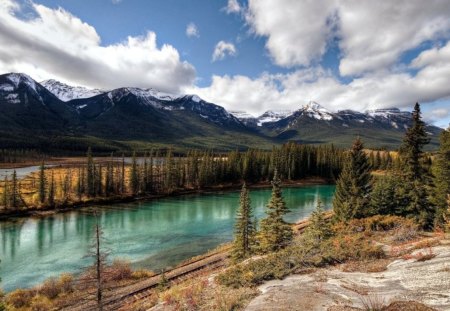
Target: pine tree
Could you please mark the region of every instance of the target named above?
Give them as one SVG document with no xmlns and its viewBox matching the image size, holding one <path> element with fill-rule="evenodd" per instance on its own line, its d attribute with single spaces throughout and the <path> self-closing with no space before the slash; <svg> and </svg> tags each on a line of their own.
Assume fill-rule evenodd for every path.
<svg viewBox="0 0 450 311">
<path fill-rule="evenodd" d="M 130 183 L 132 194 L 134 195 L 138 194 L 139 190 L 139 177 L 137 161 L 135 152 L 133 152 L 132 159 L 131 169 L 130 174 Z"/>
<path fill-rule="evenodd" d="M 403 201 L 403 210 L 400 210 L 400 215 L 412 217 L 423 227 L 430 227 L 433 223 L 435 211 L 430 202 L 427 187 L 430 181 L 430 173 L 425 168 L 422 162 L 424 157 L 423 148 L 429 141 L 425 129 L 425 124 L 421 118 L 420 106 L 416 102 L 412 116 L 413 122 L 411 127 L 406 132 L 403 143 L 400 149 L 401 168 L 403 172 L 402 185 L 403 189 L 399 189 L 404 194 Z"/>
<path fill-rule="evenodd" d="M 11 207 L 16 208 L 18 208 L 20 204 L 20 187 L 18 181 L 16 170 L 13 170 L 13 172 L 11 184 L 11 192 L 10 197 Z"/>
<path fill-rule="evenodd" d="M 406 172 L 406 177 L 410 180 L 417 180 L 422 181 L 424 178 L 424 170 L 421 162 L 423 155 L 423 149 L 425 145 L 429 143 L 429 139 L 425 130 L 425 123 L 422 121 L 421 116 L 420 105 L 416 102 L 412 116 L 412 126 L 407 131 L 404 138 L 403 143 L 400 149 L 400 155 L 403 161 L 404 169 Z"/>
<path fill-rule="evenodd" d="M 87 153 L 87 175 L 86 173 L 87 194 L 92 197 L 93 195 L 94 197 L 96 193 L 95 188 L 96 188 L 95 181 L 95 167 L 94 160 L 93 160 L 91 148 L 89 146 Z"/>
<path fill-rule="evenodd" d="M 42 205 L 45 201 L 46 197 L 46 184 L 45 169 L 44 162 L 42 162 L 39 169 L 39 201 Z"/>
<path fill-rule="evenodd" d="M 49 186 L 48 197 L 48 204 L 50 207 L 54 207 L 55 205 L 55 188 L 54 173 L 52 169 L 50 182 Z"/>
<path fill-rule="evenodd" d="M 438 225 L 443 224 L 443 216 L 445 213 L 447 206 L 447 196 L 450 195 L 450 128 L 449 128 L 441 133 L 440 140 L 440 148 L 433 165 L 434 181 L 433 203 L 435 204 L 437 208 L 436 219 L 435 223 Z"/>
<path fill-rule="evenodd" d="M 375 180 L 373 188 L 371 195 L 371 214 L 381 214 L 379 215 L 395 214 L 397 210 L 399 202 L 397 198 L 398 176 L 393 176 L 388 175 L 386 176 L 380 177 Z"/>
<path fill-rule="evenodd" d="M 444 221 L 445 226 L 444 226 L 449 233 L 450 231 L 450 194 L 448 194 L 447 197 L 447 208 L 443 215 Z"/>
<path fill-rule="evenodd" d="M 313 243 L 313 245 L 318 244 L 322 241 L 329 238 L 332 234 L 331 228 L 329 222 L 325 219 L 325 215 L 322 202 L 319 198 L 317 202 L 316 208 L 311 214 L 309 219 L 310 223 L 305 232 L 305 236 L 309 241 Z"/>
<path fill-rule="evenodd" d="M 261 252 L 269 252 L 278 250 L 287 246 L 293 238 L 293 232 L 291 226 L 283 220 L 283 216 L 287 214 L 289 210 L 286 205 L 282 196 L 282 192 L 280 187 L 281 181 L 278 176 L 277 170 L 275 170 L 272 185 L 272 195 L 267 207 L 266 214 L 267 214 L 266 218 L 262 219 L 260 223 L 260 231 L 258 234 L 258 240 Z"/>
<path fill-rule="evenodd" d="M 360 218 L 370 215 L 370 210 L 369 206 L 370 200 L 370 195 L 372 188 L 372 178 L 367 157 L 363 150 L 363 143 L 358 137 L 353 144 L 352 149 L 348 155 L 342 171 L 337 182 L 335 196 L 333 202 L 333 209 L 335 214 L 335 218 L 340 221 L 347 221 L 353 218 Z"/>
<path fill-rule="evenodd" d="M 251 255 L 254 250 L 255 238 L 255 227 L 253 221 L 253 214 L 248 188 L 247 190 L 245 182 L 241 190 L 240 199 L 240 205 L 237 214 L 234 234 L 234 238 L 232 256 L 234 260 L 240 260 L 246 258 Z"/>
<path fill-rule="evenodd" d="M 9 206 L 9 193 L 8 189 L 9 181 L 7 176 L 5 176 L 3 185 L 4 184 L 2 196 L 2 204 L 6 210 Z"/>
</svg>

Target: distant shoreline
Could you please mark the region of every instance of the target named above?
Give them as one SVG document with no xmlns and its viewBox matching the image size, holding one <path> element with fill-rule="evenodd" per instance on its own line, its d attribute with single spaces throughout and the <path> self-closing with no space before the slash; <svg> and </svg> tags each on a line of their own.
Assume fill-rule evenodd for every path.
<svg viewBox="0 0 450 311">
<path fill-rule="evenodd" d="M 65 205 L 54 208 L 48 207 L 40 208 L 36 207 L 32 207 L 22 210 L 4 210 L 0 212 L 0 221 L 6 221 L 10 219 L 28 217 L 42 217 L 67 212 L 74 211 L 80 208 L 92 206 L 97 206 L 123 203 L 151 201 L 157 199 L 172 197 L 176 197 L 195 194 L 211 194 L 226 191 L 233 191 L 238 190 L 242 187 L 241 183 L 210 187 L 202 189 L 185 189 L 166 194 L 156 194 L 140 196 L 133 196 L 101 197 L 94 198 L 79 202 L 68 203 Z M 335 184 L 331 181 L 320 177 L 313 177 L 292 181 L 286 181 L 282 183 L 282 187 L 286 188 L 299 187 L 313 185 L 330 185 Z M 271 186 L 270 182 L 266 181 L 252 184 L 248 184 L 248 188 L 253 189 L 259 189 L 270 188 Z"/>
</svg>

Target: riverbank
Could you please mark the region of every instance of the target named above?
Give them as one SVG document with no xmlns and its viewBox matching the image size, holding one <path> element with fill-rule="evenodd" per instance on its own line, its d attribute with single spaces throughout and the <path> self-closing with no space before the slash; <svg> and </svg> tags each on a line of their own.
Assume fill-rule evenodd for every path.
<svg viewBox="0 0 450 311">
<path fill-rule="evenodd" d="M 241 182 L 232 184 L 222 185 L 207 187 L 203 189 L 180 189 L 170 193 L 160 194 L 154 194 L 139 196 L 135 196 L 129 195 L 125 196 L 103 197 L 97 197 L 76 202 L 68 202 L 63 205 L 54 207 L 46 206 L 42 207 L 34 206 L 29 206 L 25 209 L 13 210 L 0 210 L 0 221 L 14 218 L 29 217 L 41 217 L 61 213 L 68 212 L 82 208 L 124 203 L 137 202 L 146 202 L 163 198 L 176 197 L 188 195 L 211 194 L 239 190 L 242 186 Z M 282 183 L 282 187 L 298 187 L 314 185 L 331 185 L 333 182 L 324 178 L 318 177 L 310 177 L 301 180 L 291 181 L 286 181 Z M 265 181 L 247 185 L 249 189 L 263 189 L 272 187 L 270 181 Z"/>
</svg>

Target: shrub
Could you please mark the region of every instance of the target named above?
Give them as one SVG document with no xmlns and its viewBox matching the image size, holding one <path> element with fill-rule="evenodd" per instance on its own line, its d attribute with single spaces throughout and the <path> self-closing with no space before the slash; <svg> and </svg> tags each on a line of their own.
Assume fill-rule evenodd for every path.
<svg viewBox="0 0 450 311">
<path fill-rule="evenodd" d="M 56 278 L 49 278 L 40 286 L 38 290 L 39 294 L 48 297 L 49 299 L 53 299 L 57 297 L 61 292 L 61 287 Z"/>
<path fill-rule="evenodd" d="M 74 280 L 73 275 L 72 275 L 68 273 L 63 273 L 59 278 L 58 283 L 59 289 L 60 287 L 61 292 L 66 293 L 70 293 L 74 291 Z"/>
<path fill-rule="evenodd" d="M 31 310 L 34 311 L 45 311 L 52 310 L 54 306 L 48 297 L 41 295 L 36 295 L 31 301 Z"/>
<path fill-rule="evenodd" d="M 152 277 L 156 275 L 153 271 L 148 270 L 144 269 L 140 269 L 133 271 L 132 276 L 133 279 L 139 279 Z"/>
<path fill-rule="evenodd" d="M 10 305 L 15 308 L 22 308 L 29 307 L 31 303 L 31 301 L 35 294 L 32 290 L 18 289 L 8 294 L 7 295 L 5 301 L 7 305 Z"/>
<path fill-rule="evenodd" d="M 132 277 L 133 272 L 128 261 L 117 259 L 116 259 L 108 269 L 107 273 L 108 279 L 115 281 L 119 281 L 127 279 L 131 279 Z"/>
</svg>

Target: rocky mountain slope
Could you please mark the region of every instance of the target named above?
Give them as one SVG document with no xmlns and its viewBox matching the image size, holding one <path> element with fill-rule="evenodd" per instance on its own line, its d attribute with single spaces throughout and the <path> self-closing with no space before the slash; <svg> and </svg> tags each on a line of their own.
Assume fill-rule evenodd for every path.
<svg viewBox="0 0 450 311">
<path fill-rule="evenodd" d="M 356 136 L 361 136 L 368 147 L 382 147 L 396 149 L 400 143 L 405 130 L 411 123 L 411 114 L 394 108 L 369 111 L 364 113 L 348 110 L 333 113 L 313 101 L 295 111 L 268 111 L 258 117 L 254 117 L 244 112 L 228 112 L 223 107 L 207 102 L 195 95 L 187 95 L 179 96 L 163 93 L 156 90 L 125 87 L 112 90 L 104 90 L 75 87 L 53 80 L 48 80 L 38 83 L 24 74 L 11 73 L 0 75 L 0 147 L 5 148 L 27 148 L 73 150 L 84 150 L 90 145 L 105 151 L 123 149 L 169 146 L 178 146 L 182 148 L 214 148 L 219 150 L 254 147 L 269 148 L 273 145 L 290 141 L 310 144 L 333 143 L 339 146 L 349 146 Z M 432 146 L 437 146 L 438 136 L 441 129 L 430 125 L 427 129 L 432 139 Z"/>
</svg>

